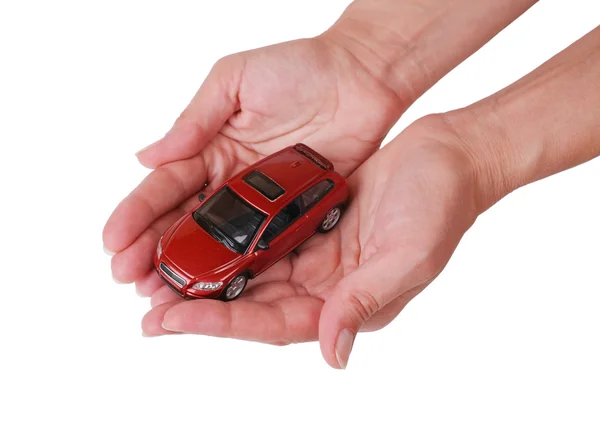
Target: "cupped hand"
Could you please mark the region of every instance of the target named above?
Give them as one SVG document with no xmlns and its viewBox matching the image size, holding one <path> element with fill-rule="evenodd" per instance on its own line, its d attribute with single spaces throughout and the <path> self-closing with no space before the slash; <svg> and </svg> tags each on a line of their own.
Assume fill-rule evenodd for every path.
<svg viewBox="0 0 600 430">
<path fill-rule="evenodd" d="M 396 93 L 375 78 L 364 64 L 331 36 L 321 36 L 316 38 L 294 41 L 230 56 L 218 61 L 193 99 L 168 133 L 160 140 L 137 154 L 139 161 L 144 165 L 155 170 L 126 198 L 117 207 L 106 224 L 103 234 L 105 249 L 116 254 L 112 259 L 112 272 L 116 280 L 125 283 L 136 282 L 140 295 L 151 295 L 161 284 L 152 271 L 152 256 L 159 238 L 166 228 L 195 203 L 195 195 L 203 188 L 217 186 L 241 169 L 282 148 L 300 142 L 306 143 L 330 159 L 340 173 L 347 175 L 375 151 L 404 108 Z"/>
<path fill-rule="evenodd" d="M 437 276 L 446 264 L 462 236 L 474 221 L 478 212 L 475 185 L 476 170 L 458 135 L 442 116 L 432 116 L 416 122 L 396 139 L 375 154 L 350 176 L 351 202 L 338 228 L 325 235 L 317 235 L 266 272 L 250 282 L 246 291 L 240 299 L 227 303 L 210 300 L 183 301 L 165 286 L 152 296 L 153 309 L 143 319 L 143 331 L 148 335 L 160 335 L 178 332 L 237 338 L 277 344 L 285 344 L 319 339 L 325 360 L 333 367 L 345 367 L 357 331 L 379 329 L 395 318 L 405 305 Z"/>
</svg>

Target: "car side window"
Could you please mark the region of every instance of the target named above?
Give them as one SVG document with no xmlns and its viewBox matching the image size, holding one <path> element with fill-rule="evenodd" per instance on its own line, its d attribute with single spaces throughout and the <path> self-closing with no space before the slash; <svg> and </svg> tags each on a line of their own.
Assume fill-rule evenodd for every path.
<svg viewBox="0 0 600 430">
<path fill-rule="evenodd" d="M 267 226 L 261 238 L 268 243 L 280 234 L 301 216 L 301 203 L 299 197 L 281 210 L 271 221 Z"/>
<path fill-rule="evenodd" d="M 322 199 L 333 187 L 333 182 L 330 180 L 323 180 L 307 190 L 301 196 L 305 210 L 306 211 L 308 210 Z"/>
</svg>

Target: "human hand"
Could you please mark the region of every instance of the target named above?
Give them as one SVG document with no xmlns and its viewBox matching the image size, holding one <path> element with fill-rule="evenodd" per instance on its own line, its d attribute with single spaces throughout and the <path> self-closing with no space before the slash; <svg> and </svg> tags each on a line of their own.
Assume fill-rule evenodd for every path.
<svg viewBox="0 0 600 430">
<path fill-rule="evenodd" d="M 188 107 L 165 138 L 137 154 L 141 163 L 155 169 L 117 208 L 108 221 L 103 234 L 105 249 L 116 254 L 112 259 L 113 276 L 120 282 L 135 282 L 140 295 L 152 295 L 155 305 L 170 297 L 152 268 L 152 257 L 157 241 L 165 229 L 196 203 L 195 195 L 207 182 L 209 189 L 263 156 L 299 141 L 307 143 L 334 162 L 338 171 L 347 175 L 377 149 L 380 142 L 402 111 L 446 73 L 533 4 L 536 0 L 516 0 L 500 7 L 494 0 L 476 2 L 462 0 L 449 9 L 444 1 L 428 2 L 427 9 L 420 9 L 410 2 L 359 0 L 354 3 L 332 29 L 317 38 L 292 42 L 234 55 L 219 61 Z M 309 302 L 312 312 L 296 314 L 307 324 L 293 324 L 298 330 L 288 339 L 273 343 L 315 339 L 314 323 L 323 303 L 319 296 L 293 301 L 306 311 L 302 301 Z M 261 276 L 261 283 L 286 278 L 290 257 Z M 313 253 L 307 243 L 300 260 L 311 272 L 325 273 L 310 268 L 311 255 L 320 258 L 319 244 L 322 238 L 311 241 L 317 249 Z M 376 327 L 385 323 L 385 317 L 375 317 L 365 327 Z M 331 356 L 332 349 L 323 344 L 331 365 L 340 365 Z M 418 290 L 414 290 L 394 303 L 396 308 Z M 156 333 L 151 327 L 153 318 L 148 317 L 145 324 L 149 334 Z M 257 293 L 269 295 L 270 288 L 257 289 Z M 330 262 L 329 267 L 345 267 Z M 462 31 L 466 23 L 470 32 Z"/>
<path fill-rule="evenodd" d="M 476 171 L 457 136 L 440 116 L 432 116 L 418 122 L 409 128 L 394 141 L 375 154 L 350 176 L 352 203 L 337 229 L 326 235 L 318 235 L 297 249 L 266 272 L 250 282 L 244 295 L 236 301 L 227 303 L 210 300 L 183 301 L 165 286 L 154 295 L 152 301 L 153 308 L 143 320 L 143 332 L 149 336 L 179 332 L 238 338 L 277 344 L 283 344 L 320 339 L 323 355 L 332 367 L 345 367 L 355 335 L 360 330 L 376 330 L 388 324 L 414 296 L 420 292 L 443 268 L 464 233 L 476 218 L 477 208 L 474 184 Z"/>
</svg>

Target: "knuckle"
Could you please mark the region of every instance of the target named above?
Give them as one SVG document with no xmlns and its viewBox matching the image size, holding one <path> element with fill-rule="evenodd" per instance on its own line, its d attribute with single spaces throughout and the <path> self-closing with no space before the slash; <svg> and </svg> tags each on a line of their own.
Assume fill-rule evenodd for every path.
<svg viewBox="0 0 600 430">
<path fill-rule="evenodd" d="M 193 112 L 192 102 L 183 110 L 177 118 L 175 122 L 175 126 L 180 126 L 189 125 L 198 127 L 199 126 L 198 122 L 198 118 L 196 116 Z"/>
<path fill-rule="evenodd" d="M 239 54 L 232 54 L 223 57 L 216 61 L 213 66 L 212 71 L 216 72 L 223 71 L 229 69 L 234 66 L 238 63 Z"/>
<path fill-rule="evenodd" d="M 189 113 L 187 109 L 184 109 L 179 115 L 176 120 L 177 123 L 186 122 L 189 118 Z"/>
<path fill-rule="evenodd" d="M 443 265 L 443 261 L 446 257 L 439 257 L 436 255 L 431 255 L 422 262 L 421 267 L 422 272 L 426 281 L 436 276 L 441 272 Z"/>
<path fill-rule="evenodd" d="M 348 295 L 349 308 L 351 313 L 351 317 L 354 323 L 360 326 L 372 317 L 382 306 L 381 304 L 373 294 L 367 291 L 358 291 Z"/>
</svg>

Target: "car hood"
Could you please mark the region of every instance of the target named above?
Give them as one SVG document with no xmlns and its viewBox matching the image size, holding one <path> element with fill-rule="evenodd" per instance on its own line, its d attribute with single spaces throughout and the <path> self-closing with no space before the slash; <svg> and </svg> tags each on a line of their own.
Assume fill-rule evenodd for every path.
<svg viewBox="0 0 600 430">
<path fill-rule="evenodd" d="M 163 255 L 181 270 L 191 277 L 197 277 L 210 272 L 214 272 L 221 268 L 230 264 L 242 256 L 232 251 L 214 238 L 195 222 L 190 213 L 186 217 L 172 233 L 163 249 Z"/>
</svg>

